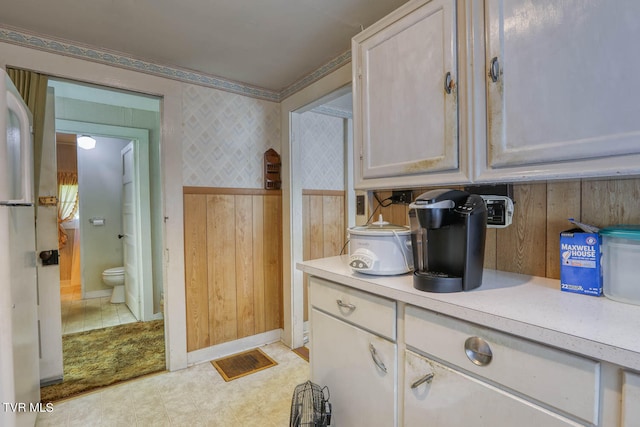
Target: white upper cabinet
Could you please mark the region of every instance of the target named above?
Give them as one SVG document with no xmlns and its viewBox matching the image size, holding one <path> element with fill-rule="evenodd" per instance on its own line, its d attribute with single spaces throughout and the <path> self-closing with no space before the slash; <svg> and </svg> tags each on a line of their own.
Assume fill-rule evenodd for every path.
<svg viewBox="0 0 640 427">
<path fill-rule="evenodd" d="M 455 0 L 411 1 L 356 36 L 352 42 L 354 95 L 355 187 L 360 189 L 423 185 L 427 183 L 463 182 L 469 179 L 462 171 L 458 140 L 457 29 Z"/>
<path fill-rule="evenodd" d="M 637 104 L 640 97 L 640 27 L 640 2 L 633 0 L 604 1 L 600 0 L 485 0 L 484 11 L 485 38 L 484 55 L 474 62 L 485 66 L 476 70 L 477 89 L 486 84 L 486 144 L 482 144 L 484 135 L 479 135 L 476 180 L 482 181 L 538 179 L 593 176 L 612 176 L 640 172 L 640 123 Z M 483 104 L 481 91 L 477 101 Z M 481 25 L 480 17 L 475 20 Z"/>
</svg>

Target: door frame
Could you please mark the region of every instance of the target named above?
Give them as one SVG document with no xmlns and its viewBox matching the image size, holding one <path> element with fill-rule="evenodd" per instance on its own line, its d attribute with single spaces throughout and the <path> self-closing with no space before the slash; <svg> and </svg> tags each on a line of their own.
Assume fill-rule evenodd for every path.
<svg viewBox="0 0 640 427">
<path fill-rule="evenodd" d="M 38 310 L 38 327 L 40 346 L 40 381 L 41 385 L 57 383 L 63 380 L 63 357 L 62 340 L 58 338 L 62 336 L 60 280 L 60 264 L 44 266 L 42 262 L 37 262 Z M 34 184 L 39 186 L 39 196 L 58 196 L 55 121 L 55 90 L 48 86 L 46 100 L 42 157 L 40 168 L 40 182 Z M 58 204 L 54 206 L 38 206 L 38 214 L 36 220 L 36 253 L 46 250 L 59 249 L 58 234 Z"/>
<path fill-rule="evenodd" d="M 296 268 L 296 263 L 302 262 L 303 246 L 302 240 L 303 224 L 302 214 L 301 161 L 300 148 L 294 137 L 296 124 L 291 115 L 308 106 L 316 106 L 326 101 L 325 97 L 351 84 L 352 74 L 352 65 L 350 62 L 330 74 L 281 101 L 281 142 L 283 213 L 283 288 L 284 328 L 281 340 L 292 349 L 304 346 L 303 292 L 303 273 Z M 346 150 L 345 175 L 352 180 L 353 172 L 352 150 Z M 355 206 L 355 192 L 345 191 L 347 212 L 351 212 L 351 206 Z M 349 215 L 348 221 L 355 220 L 355 216 Z"/>
<path fill-rule="evenodd" d="M 117 138 L 132 141 L 134 145 L 138 147 L 138 153 L 148 152 L 149 140 L 149 133 L 147 129 L 134 128 L 62 119 L 56 119 L 56 132 L 70 133 L 75 134 L 89 134 L 95 136 Z M 153 317 L 153 283 L 151 271 L 151 256 L 150 239 L 146 239 L 149 243 L 145 244 L 141 256 L 141 264 L 143 264 L 141 280 L 143 280 L 143 286 L 141 293 L 143 308 L 141 320 L 146 321 L 161 317 L 162 316 Z M 150 209 L 148 200 L 135 208 L 139 215 L 139 208 L 143 208 L 148 213 Z M 137 164 L 139 160 L 134 157 L 134 173 L 139 174 L 141 166 Z M 81 263 L 85 257 L 83 245 L 81 245 Z M 147 173 L 146 182 L 147 189 L 149 185 L 149 178 Z M 148 155 L 147 157 L 147 171 L 148 169 Z M 83 296 L 85 294 L 83 286 Z M 143 181 L 142 186 L 146 185 Z M 148 264 L 144 259 L 148 260 Z"/>
<path fill-rule="evenodd" d="M 150 75 L 142 70 L 138 71 L 121 68 L 116 66 L 20 46 L 7 43 L 0 43 L 0 66 L 4 68 L 8 65 L 40 72 L 51 76 L 104 86 L 111 89 L 131 91 L 161 97 L 160 126 L 161 193 L 164 222 L 162 247 L 164 251 L 163 264 L 163 285 L 165 300 L 165 345 L 168 369 L 174 371 L 187 367 L 186 325 L 186 305 L 184 271 L 183 201 L 182 126 L 182 95 L 184 83 L 172 79 Z"/>
<path fill-rule="evenodd" d="M 135 237 L 137 246 L 135 247 L 138 281 L 142 281 L 137 308 L 140 322 L 163 318 L 160 314 L 154 316 L 154 308 L 153 295 L 154 297 L 152 266 L 153 260 L 151 252 L 151 219 L 149 193 L 150 195 L 149 178 L 148 132 L 145 130 L 147 140 L 141 139 L 132 139 L 125 150 L 130 144 L 133 157 L 134 201 L 136 228 Z M 126 274 L 126 258 L 125 260 L 125 276 Z M 123 222 L 123 233 L 124 231 L 124 220 Z"/>
</svg>

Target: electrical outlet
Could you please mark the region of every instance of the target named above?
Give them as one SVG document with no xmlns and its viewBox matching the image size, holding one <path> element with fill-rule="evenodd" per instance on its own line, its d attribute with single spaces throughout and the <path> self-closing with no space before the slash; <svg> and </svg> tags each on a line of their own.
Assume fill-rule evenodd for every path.
<svg viewBox="0 0 640 427">
<path fill-rule="evenodd" d="M 391 199 L 392 203 L 401 204 L 410 204 L 412 201 L 412 191 L 410 190 L 401 190 L 397 191 L 392 191 L 392 194 Z"/>
<path fill-rule="evenodd" d="M 484 200 L 487 207 L 487 228 L 503 228 L 509 226 L 512 222 L 514 210 L 514 205 L 511 199 L 505 196 L 481 195 Z"/>
</svg>

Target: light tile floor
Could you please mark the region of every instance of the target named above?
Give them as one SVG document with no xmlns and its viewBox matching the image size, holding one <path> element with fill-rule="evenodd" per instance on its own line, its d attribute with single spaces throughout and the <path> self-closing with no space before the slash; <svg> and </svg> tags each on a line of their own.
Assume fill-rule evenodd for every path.
<svg viewBox="0 0 640 427">
<path fill-rule="evenodd" d="M 57 427 L 78 426 L 182 426 L 189 427 L 206 426 L 210 427 L 249 426 L 279 427 L 288 426 L 292 394 L 296 385 L 303 383 L 309 379 L 309 364 L 280 342 L 261 347 L 278 365 L 226 383 L 209 361 L 179 371 L 162 373 L 103 389 L 99 391 L 55 404 L 51 413 L 39 413 L 36 427 L 53 426 Z"/>
<path fill-rule="evenodd" d="M 135 322 L 136 319 L 124 303 L 118 304 L 112 304 L 109 297 L 103 297 L 81 300 L 69 300 L 61 302 L 62 331 L 63 335 L 71 333 Z"/>
</svg>

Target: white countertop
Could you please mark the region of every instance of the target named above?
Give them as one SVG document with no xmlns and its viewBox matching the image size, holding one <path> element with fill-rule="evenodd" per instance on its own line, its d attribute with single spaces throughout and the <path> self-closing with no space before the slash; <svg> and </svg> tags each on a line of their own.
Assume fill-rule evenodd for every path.
<svg viewBox="0 0 640 427">
<path fill-rule="evenodd" d="M 472 291 L 453 293 L 432 293 L 416 290 L 413 286 L 412 273 L 396 276 L 377 276 L 354 273 L 348 265 L 348 255 L 298 262 L 297 268 L 309 274 L 392 299 L 448 315 L 573 352 L 640 371 L 640 306 L 617 302 L 604 297 L 597 297 L 559 291 L 559 280 L 484 269 L 482 286 Z"/>
</svg>

